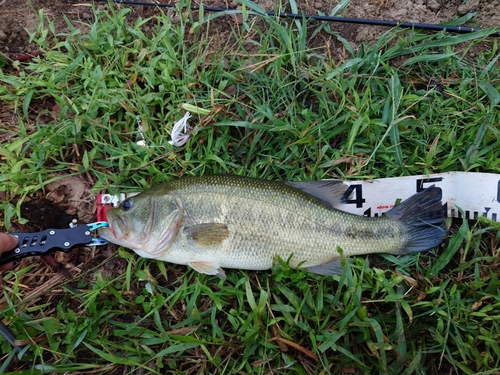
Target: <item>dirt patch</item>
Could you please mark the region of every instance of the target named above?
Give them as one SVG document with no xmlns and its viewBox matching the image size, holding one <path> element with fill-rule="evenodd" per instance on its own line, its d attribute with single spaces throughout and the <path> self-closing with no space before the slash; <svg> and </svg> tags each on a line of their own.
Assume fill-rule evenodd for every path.
<svg viewBox="0 0 500 375">
<path fill-rule="evenodd" d="M 35 195 L 25 197 L 21 206 L 22 217 L 29 221 L 27 228 L 23 228 L 24 230 L 39 231 L 49 228 L 68 228 L 70 223 L 74 222 L 79 223 L 87 223 L 92 222 L 95 218 L 95 195 L 90 193 L 90 184 L 80 176 L 68 176 L 47 185 L 44 190 L 38 191 Z"/>
<path fill-rule="evenodd" d="M 44 191 L 40 191 L 33 197 L 27 197 L 21 206 L 23 217 L 29 220 L 30 226 L 35 231 L 46 229 L 49 222 L 52 228 L 68 228 L 70 223 L 75 220 L 79 223 L 87 223 L 92 221 L 95 217 L 95 196 L 90 193 L 89 184 L 80 176 L 68 176 L 47 185 Z"/>
</svg>

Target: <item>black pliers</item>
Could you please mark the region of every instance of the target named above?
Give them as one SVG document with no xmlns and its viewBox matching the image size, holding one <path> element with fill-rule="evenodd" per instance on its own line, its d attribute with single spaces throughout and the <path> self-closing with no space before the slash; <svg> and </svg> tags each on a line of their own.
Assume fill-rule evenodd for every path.
<svg viewBox="0 0 500 375">
<path fill-rule="evenodd" d="M 78 246 L 92 246 L 105 245 L 107 241 L 98 237 L 92 237 L 91 232 L 99 228 L 109 226 L 108 222 L 96 222 L 91 224 L 76 225 L 66 229 L 50 229 L 39 232 L 25 233 L 20 232 L 14 233 L 10 233 L 19 239 L 17 246 L 15 248 L 0 255 L 0 266 L 20 258 L 37 255 L 43 255 L 55 251 L 62 251 L 66 252 Z M 0 318 L 0 336 L 2 336 L 16 349 L 20 351 L 23 349 L 15 344 L 15 336 L 3 323 Z"/>
<path fill-rule="evenodd" d="M 10 233 L 19 239 L 18 245 L 13 249 L 0 255 L 0 265 L 8 263 L 14 260 L 30 256 L 39 255 L 43 255 L 50 252 L 58 251 L 62 251 L 66 252 L 78 246 L 97 246 L 107 244 L 106 240 L 96 237 L 92 237 L 91 232 L 99 228 L 109 226 L 108 222 L 96 222 L 94 223 L 79 225 L 64 229 L 48 229 L 40 232 L 24 233 L 20 232 Z"/>
</svg>

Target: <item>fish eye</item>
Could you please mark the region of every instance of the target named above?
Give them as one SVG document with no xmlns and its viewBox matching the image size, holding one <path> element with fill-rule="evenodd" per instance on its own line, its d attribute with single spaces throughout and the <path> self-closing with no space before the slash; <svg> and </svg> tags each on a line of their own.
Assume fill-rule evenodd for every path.
<svg viewBox="0 0 500 375">
<path fill-rule="evenodd" d="M 123 202 L 122 207 L 124 211 L 129 211 L 133 206 L 133 200 L 131 197 Z"/>
</svg>

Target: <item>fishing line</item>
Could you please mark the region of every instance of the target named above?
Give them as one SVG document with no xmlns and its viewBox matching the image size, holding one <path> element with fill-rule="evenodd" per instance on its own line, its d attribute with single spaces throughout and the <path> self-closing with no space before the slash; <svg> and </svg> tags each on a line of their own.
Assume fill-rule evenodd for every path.
<svg viewBox="0 0 500 375">
<path fill-rule="evenodd" d="M 303 14 L 276 12 L 269 12 L 261 13 L 254 11 L 248 11 L 249 14 L 264 16 L 294 19 L 312 19 L 320 21 L 377 26 L 406 28 L 436 31 L 443 31 L 462 34 L 470 33 L 480 31 L 479 29 L 463 26 L 455 26 L 407 22 L 379 20 L 356 18 L 351 18 L 321 15 Z M 177 4 L 171 4 L 125 0 L 109 0 L 114 3 L 126 5 L 139 5 L 172 8 L 176 8 Z M 232 12 L 239 10 L 235 9 L 203 6 L 203 11 L 208 12 Z M 193 11 L 198 11 L 202 8 L 199 6 L 186 6 L 183 8 L 188 8 Z M 489 35 L 499 37 L 500 32 L 495 32 Z M 108 0 L 95 0 L 97 2 L 108 2 Z"/>
</svg>

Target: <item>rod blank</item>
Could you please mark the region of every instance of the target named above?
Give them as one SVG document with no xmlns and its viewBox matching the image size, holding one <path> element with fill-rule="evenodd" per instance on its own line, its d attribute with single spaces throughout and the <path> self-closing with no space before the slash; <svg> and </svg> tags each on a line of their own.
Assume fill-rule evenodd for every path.
<svg viewBox="0 0 500 375">
<path fill-rule="evenodd" d="M 262 14 L 258 12 L 252 11 L 251 13 L 258 15 L 266 15 L 272 17 L 277 16 L 281 18 L 300 19 L 312 19 L 320 21 L 370 25 L 374 26 L 395 27 L 417 29 L 422 30 L 443 31 L 462 34 L 475 32 L 480 30 L 471 27 L 461 26 L 455 26 L 432 24 L 392 21 L 355 18 L 336 17 L 305 14 L 266 12 Z M 151 2 L 124 0 L 110 0 L 114 3 L 129 5 L 139 5 L 160 7 L 175 8 L 177 4 L 168 4 Z M 228 12 L 235 11 L 236 9 L 209 7 L 204 6 L 203 10 L 207 12 Z M 200 6 L 188 6 L 190 10 L 196 11 L 200 10 Z M 500 32 L 496 32 L 489 35 L 492 36 L 500 36 Z M 106 2 L 109 0 L 94 0 L 100 2 Z"/>
</svg>

